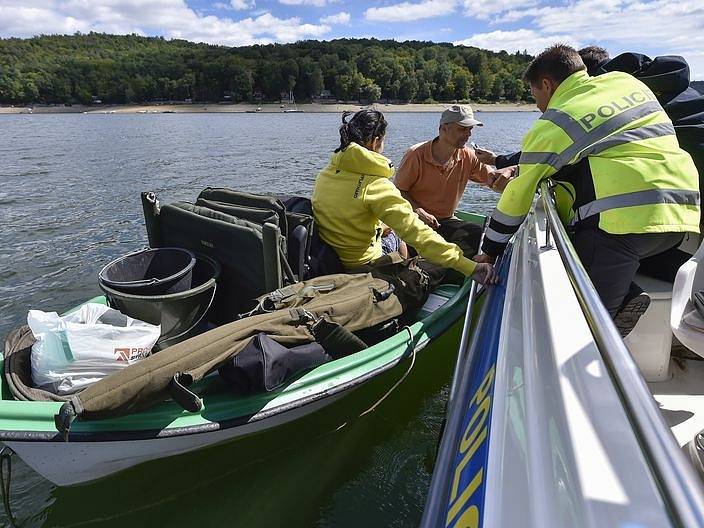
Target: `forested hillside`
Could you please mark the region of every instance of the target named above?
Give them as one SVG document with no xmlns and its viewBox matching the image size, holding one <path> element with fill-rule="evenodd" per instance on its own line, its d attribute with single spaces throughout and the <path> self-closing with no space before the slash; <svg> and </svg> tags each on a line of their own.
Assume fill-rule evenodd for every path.
<svg viewBox="0 0 704 528">
<path fill-rule="evenodd" d="M 529 100 L 530 95 L 520 77 L 531 57 L 524 53 L 496 53 L 475 48 L 427 42 L 401 42 L 370 39 L 343 39 L 326 42 L 306 41 L 284 45 L 274 44 L 233 48 L 134 35 L 122 36 L 92 33 L 85 35 L 36 37 L 29 39 L 0 39 L 0 104 L 30 103 L 61 104 L 101 102 L 113 104 L 164 100 L 223 101 L 276 101 L 291 90 L 299 101 L 309 100 L 327 90 L 330 98 L 345 100 L 451 101 L 469 99 L 474 101 Z"/>
</svg>

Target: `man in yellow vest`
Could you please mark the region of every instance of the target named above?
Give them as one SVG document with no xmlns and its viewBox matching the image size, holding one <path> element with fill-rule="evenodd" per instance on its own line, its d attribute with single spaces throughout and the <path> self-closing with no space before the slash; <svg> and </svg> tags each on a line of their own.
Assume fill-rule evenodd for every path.
<svg viewBox="0 0 704 528">
<path fill-rule="evenodd" d="M 603 302 L 625 336 L 649 305 L 649 297 L 631 289 L 631 283 L 642 259 L 665 251 L 679 244 L 686 232 L 699 232 L 700 197 L 697 171 L 690 156 L 679 147 L 672 123 L 649 88 L 630 75 L 618 71 L 590 78 L 577 51 L 567 45 L 555 45 L 545 50 L 532 61 L 524 76 L 543 114 L 524 137 L 519 165 L 519 176 L 508 184 L 491 218 L 483 246 L 486 255 L 475 257 L 479 261 L 491 261 L 500 254 L 527 214 L 540 181 L 557 175 L 556 199 L 561 218 L 571 229 L 573 244 Z M 586 158 L 589 163 L 578 163 Z"/>
</svg>

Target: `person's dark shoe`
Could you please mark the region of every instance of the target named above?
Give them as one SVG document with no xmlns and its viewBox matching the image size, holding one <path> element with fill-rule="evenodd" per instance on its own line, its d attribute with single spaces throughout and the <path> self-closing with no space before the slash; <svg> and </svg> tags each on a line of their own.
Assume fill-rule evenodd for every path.
<svg viewBox="0 0 704 528">
<path fill-rule="evenodd" d="M 648 308 L 650 303 L 650 298 L 647 293 L 643 292 L 638 295 L 627 302 L 614 318 L 614 322 L 622 337 L 626 337 L 636 325 L 638 321 Z"/>
</svg>

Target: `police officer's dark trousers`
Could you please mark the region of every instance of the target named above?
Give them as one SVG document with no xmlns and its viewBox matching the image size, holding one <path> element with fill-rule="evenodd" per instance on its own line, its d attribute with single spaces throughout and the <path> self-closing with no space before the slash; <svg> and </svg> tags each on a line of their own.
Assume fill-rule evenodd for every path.
<svg viewBox="0 0 704 528">
<path fill-rule="evenodd" d="M 595 227 L 585 227 L 577 230 L 571 237 L 574 246 L 603 303 L 613 318 L 624 303 L 634 296 L 630 294 L 632 281 L 643 259 L 660 254 L 678 245 L 683 239 L 684 233 L 654 233 L 617 235 L 608 233 Z"/>
</svg>

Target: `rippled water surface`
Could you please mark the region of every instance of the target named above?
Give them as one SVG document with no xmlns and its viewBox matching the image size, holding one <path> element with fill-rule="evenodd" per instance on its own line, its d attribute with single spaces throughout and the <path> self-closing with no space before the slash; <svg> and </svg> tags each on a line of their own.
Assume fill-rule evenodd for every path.
<svg viewBox="0 0 704 528">
<path fill-rule="evenodd" d="M 223 186 L 246 191 L 310 195 L 316 175 L 338 143 L 336 114 L 66 114 L 62 115 L 1 115 L 0 125 L 0 336 L 25 321 L 28 308 L 61 312 L 99 293 L 96 274 L 109 260 L 147 245 L 139 195 L 142 190 L 155 190 L 161 201 L 192 200 L 205 186 Z M 385 403 L 375 412 L 313 442 L 287 451 L 284 438 L 280 450 L 258 454 L 247 467 L 227 467 L 237 443 L 146 465 L 146 471 L 130 472 L 93 484 L 74 488 L 56 488 L 13 457 L 12 507 L 23 526 L 192 526 L 197 523 L 207 526 L 417 526 L 430 478 L 428 466 L 437 441 L 449 379 L 445 371 L 443 379 L 418 384 L 414 399 Z M 520 138 L 537 116 L 532 113 L 481 113 L 485 128 L 475 128 L 473 140 L 500 153 L 519 149 Z M 434 136 L 439 115 L 390 113 L 385 154 L 397 164 L 408 146 Z M 466 210 L 488 213 L 498 197 L 494 192 L 470 185 L 461 205 Z"/>
</svg>

